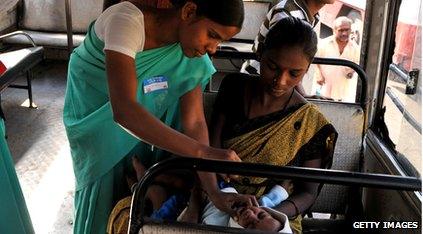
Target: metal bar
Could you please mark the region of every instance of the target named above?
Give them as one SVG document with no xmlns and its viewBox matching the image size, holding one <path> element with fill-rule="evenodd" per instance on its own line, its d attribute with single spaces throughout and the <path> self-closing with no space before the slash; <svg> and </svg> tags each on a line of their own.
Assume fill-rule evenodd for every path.
<svg viewBox="0 0 423 234">
<path fill-rule="evenodd" d="M 8 87 L 20 89 L 27 89 L 28 91 L 28 86 L 26 85 L 9 85 Z"/>
<path fill-rule="evenodd" d="M 29 102 L 29 108 L 34 108 L 33 104 L 32 91 L 32 85 L 33 73 L 32 69 L 29 69 L 27 72 L 27 86 Z"/>
<path fill-rule="evenodd" d="M 5 34 L 0 36 L 0 40 L 6 38 L 15 36 L 20 35 L 22 35 L 26 37 L 29 41 L 33 47 L 36 47 L 36 45 L 34 41 L 30 35 L 22 31 L 16 31 L 11 33 Z"/>
<path fill-rule="evenodd" d="M 257 60 L 257 55 L 253 52 L 244 52 L 229 50 L 217 50 L 214 54 L 210 55 L 213 57 L 216 58 L 220 58 L 237 59 L 250 59 Z"/>
<path fill-rule="evenodd" d="M 361 92 L 360 103 L 363 109 L 366 110 L 367 98 L 367 83 L 368 79 L 367 75 L 361 67 L 357 64 L 351 61 L 343 59 L 325 58 L 315 57 L 312 62 L 314 64 L 334 65 L 341 66 L 346 66 L 352 68 L 358 75 L 361 81 Z M 241 59 L 250 59 L 257 60 L 257 55 L 253 52 L 244 52 L 225 50 L 218 50 L 211 56 L 215 58 Z"/>
<path fill-rule="evenodd" d="M 245 43 L 250 44 L 251 44 L 251 47 L 254 43 L 254 40 L 252 39 L 248 39 L 236 38 L 232 38 L 228 40 L 231 42 Z"/>
<path fill-rule="evenodd" d="M 129 224 L 130 228 L 130 233 L 137 233 L 142 226 L 144 221 L 141 212 L 145 208 L 144 199 L 149 184 L 153 181 L 154 177 L 163 172 L 176 169 L 202 171 L 220 173 L 228 173 L 246 176 L 265 177 L 280 179 L 284 179 L 288 178 L 295 179 L 300 179 L 305 181 L 334 184 L 348 185 L 362 187 L 369 187 L 413 191 L 421 191 L 421 180 L 417 178 L 390 175 L 330 170 L 310 168 L 292 167 L 285 167 L 262 164 L 246 163 L 222 161 L 200 159 L 182 158 L 175 158 L 163 161 L 150 168 L 137 186 L 132 199 Z"/>
<path fill-rule="evenodd" d="M 400 100 L 396 94 L 392 91 L 390 87 L 387 87 L 386 93 L 391 99 L 400 112 L 402 113 L 404 117 L 411 126 L 417 131 L 421 134 L 422 132 L 422 128 L 419 122 L 416 120 L 414 118 L 405 108 L 405 107 Z"/>
<path fill-rule="evenodd" d="M 361 67 L 357 64 L 351 61 L 343 59 L 325 58 L 314 57 L 312 64 L 316 64 L 333 65 L 342 66 L 346 66 L 352 68 L 358 75 L 361 81 L 361 92 L 360 103 L 364 111 L 365 109 L 366 111 L 367 97 L 367 83 L 368 79 L 367 75 L 363 69 L 362 67 Z"/>
<path fill-rule="evenodd" d="M 67 35 L 68 51 L 68 55 L 70 55 L 73 49 L 73 36 L 72 19 L 71 4 L 71 0 L 65 0 L 65 4 L 66 20 Z"/>
<path fill-rule="evenodd" d="M 407 83 L 407 82 L 409 78 L 408 74 L 403 71 L 395 64 L 392 64 L 392 62 L 389 66 L 389 70 L 391 71 L 405 83 Z"/>
</svg>

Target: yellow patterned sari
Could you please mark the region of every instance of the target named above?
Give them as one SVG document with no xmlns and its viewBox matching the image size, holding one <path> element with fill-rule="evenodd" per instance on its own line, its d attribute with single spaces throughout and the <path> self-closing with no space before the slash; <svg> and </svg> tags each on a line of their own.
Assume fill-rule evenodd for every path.
<svg viewBox="0 0 423 234">
<path fill-rule="evenodd" d="M 292 113 L 285 116 L 278 120 L 274 120 L 256 129 L 232 138 L 223 142 L 224 147 L 235 151 L 244 162 L 258 163 L 262 163 L 281 166 L 292 165 L 298 166 L 293 162 L 304 154 L 310 153 L 306 148 L 311 140 L 317 133 L 325 130 L 323 147 L 326 147 L 325 152 L 328 152 L 322 160 L 322 168 L 330 168 L 332 161 L 332 156 L 337 134 L 333 127 L 314 104 L 306 103 Z M 253 194 L 257 197 L 263 196 L 269 184 L 269 179 L 265 178 L 251 177 L 240 177 L 234 184 L 237 191 L 244 194 Z M 301 214 L 297 218 L 290 223 L 291 227 L 301 233 Z"/>
</svg>

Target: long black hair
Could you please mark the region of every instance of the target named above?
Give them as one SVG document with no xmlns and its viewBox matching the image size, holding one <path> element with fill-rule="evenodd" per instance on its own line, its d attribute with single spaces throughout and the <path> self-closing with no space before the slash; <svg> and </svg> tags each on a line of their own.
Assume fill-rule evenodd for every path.
<svg viewBox="0 0 423 234">
<path fill-rule="evenodd" d="M 293 17 L 288 17 L 280 20 L 270 29 L 268 33 L 264 42 L 263 48 L 263 52 L 267 50 L 278 49 L 284 47 L 300 46 L 310 62 L 311 62 L 315 55 L 317 51 L 317 36 L 313 29 L 311 25 L 303 20 Z"/>
<path fill-rule="evenodd" d="M 235 26 L 241 29 L 244 18 L 244 8 L 242 0 L 170 0 L 172 4 L 176 7 L 180 7 L 184 6 L 186 2 L 191 1 L 197 5 L 197 16 L 203 16 L 211 20 L 224 26 Z"/>
</svg>

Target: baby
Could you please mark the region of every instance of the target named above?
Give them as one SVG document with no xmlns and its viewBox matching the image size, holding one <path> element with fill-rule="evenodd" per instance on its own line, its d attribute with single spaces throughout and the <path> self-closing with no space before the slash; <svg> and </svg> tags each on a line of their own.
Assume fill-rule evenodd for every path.
<svg viewBox="0 0 423 234">
<path fill-rule="evenodd" d="M 208 202 L 203 211 L 201 219 L 203 224 L 232 227 L 253 229 L 272 232 L 293 233 L 289 225 L 288 217 L 284 214 L 274 209 L 267 207 L 263 206 L 257 207 L 242 207 L 237 210 L 236 217 L 232 218 L 227 214 L 223 212 L 218 209 L 210 202 Z M 237 191 L 232 187 L 229 187 L 222 189 L 222 192 L 237 193 Z"/>
<path fill-rule="evenodd" d="M 286 192 L 281 186 L 275 186 L 269 193 L 262 196 L 259 201 L 260 207 L 241 207 L 237 209 L 236 216 L 232 218 L 230 215 L 221 211 L 214 206 L 212 202 L 208 201 L 201 213 L 201 223 L 209 225 L 233 227 L 236 228 L 245 228 L 271 232 L 293 233 L 289 225 L 288 217 L 284 214 L 274 209 L 270 208 L 278 204 L 289 195 L 281 196 L 281 193 Z M 185 209 L 179 217 L 177 221 L 192 222 L 197 219 L 195 214 L 201 209 L 197 206 L 202 202 L 195 201 L 195 196 L 191 196 L 190 201 L 191 204 Z M 221 190 L 222 192 L 233 193 L 238 193 L 233 187 L 226 187 Z"/>
</svg>

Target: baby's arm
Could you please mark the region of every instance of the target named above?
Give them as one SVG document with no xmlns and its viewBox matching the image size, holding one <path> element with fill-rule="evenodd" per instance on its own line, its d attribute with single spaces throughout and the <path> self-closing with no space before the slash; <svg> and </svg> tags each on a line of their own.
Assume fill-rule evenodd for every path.
<svg viewBox="0 0 423 234">
<path fill-rule="evenodd" d="M 261 207 L 262 206 L 272 208 L 279 204 L 283 201 L 287 199 L 289 195 L 285 188 L 280 185 L 275 185 L 268 193 L 263 195 L 258 201 Z"/>
</svg>

